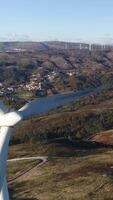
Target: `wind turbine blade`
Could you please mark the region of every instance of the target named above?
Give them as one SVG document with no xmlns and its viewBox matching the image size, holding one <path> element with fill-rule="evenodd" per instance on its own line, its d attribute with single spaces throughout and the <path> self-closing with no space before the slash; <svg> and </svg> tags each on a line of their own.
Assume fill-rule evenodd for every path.
<svg viewBox="0 0 113 200">
<path fill-rule="evenodd" d="M 80 98 L 81 97 L 89 95 L 97 92 L 101 90 L 100 86 L 99 88 L 95 88 L 89 89 L 75 93 L 73 92 L 74 93 L 69 93 L 60 95 L 56 95 L 42 98 L 34 100 L 29 103 L 28 103 L 24 106 L 18 111 L 23 118 L 24 119 L 32 115 L 36 115 L 44 113 L 50 111 L 52 109 L 54 109 L 65 104 L 70 103 Z"/>
<path fill-rule="evenodd" d="M 11 134 L 12 134 L 12 128 L 6 127 L 1 127 L 0 130 L 0 191 L 1 191 L 3 184 L 4 179 L 6 172 L 6 165 L 8 150 L 8 146 Z"/>
<path fill-rule="evenodd" d="M 0 192 L 0 200 L 9 200 L 9 197 L 7 185 L 6 178 L 4 178 L 4 180 L 2 188 Z"/>
</svg>

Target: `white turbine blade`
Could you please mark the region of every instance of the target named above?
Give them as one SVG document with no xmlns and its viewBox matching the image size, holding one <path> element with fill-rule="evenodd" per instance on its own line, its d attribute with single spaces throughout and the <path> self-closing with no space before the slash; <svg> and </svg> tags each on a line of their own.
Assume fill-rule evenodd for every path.
<svg viewBox="0 0 113 200">
<path fill-rule="evenodd" d="M 7 185 L 6 178 L 4 178 L 4 180 L 2 188 L 0 192 L 0 200 L 9 200 L 9 197 Z"/>
<path fill-rule="evenodd" d="M 12 128 L 6 127 L 1 127 L 0 130 L 0 192 L 1 190 L 3 185 L 4 179 L 6 172 L 6 163 L 7 159 L 8 147 L 9 142 L 11 134 L 12 134 Z"/>
<path fill-rule="evenodd" d="M 20 109 L 19 110 L 20 115 L 25 119 L 26 118 L 32 115 L 36 115 L 50 111 L 52 109 L 54 109 L 65 104 L 73 102 L 75 100 L 79 99 L 81 97 L 92 94 L 99 91 L 101 89 L 99 88 L 95 88 L 97 89 L 92 88 L 94 89 L 88 89 L 80 92 L 74 93 L 69 93 L 60 95 L 56 95 L 42 98 L 34 100 L 29 103 L 28 103 Z"/>
</svg>

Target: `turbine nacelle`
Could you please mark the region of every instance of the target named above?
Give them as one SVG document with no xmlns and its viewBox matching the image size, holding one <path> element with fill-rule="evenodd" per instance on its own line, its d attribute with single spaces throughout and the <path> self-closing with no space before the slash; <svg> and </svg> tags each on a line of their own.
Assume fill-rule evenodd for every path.
<svg viewBox="0 0 113 200">
<path fill-rule="evenodd" d="M 16 125 L 21 119 L 22 121 L 22 118 L 18 112 L 19 111 L 15 111 L 9 108 L 5 105 L 4 104 L 3 102 L 0 102 L 0 127 L 12 127 Z"/>
<path fill-rule="evenodd" d="M 14 112 L 10 112 L 6 114 L 2 114 L 0 117 L 0 127 L 13 127 L 14 126 L 22 120 L 22 118 L 18 111 L 12 111 Z"/>
</svg>

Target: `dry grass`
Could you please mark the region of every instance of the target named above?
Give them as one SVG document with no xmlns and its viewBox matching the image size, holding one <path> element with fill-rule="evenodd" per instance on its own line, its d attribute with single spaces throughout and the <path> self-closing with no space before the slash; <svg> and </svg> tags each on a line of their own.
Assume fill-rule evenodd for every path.
<svg viewBox="0 0 113 200">
<path fill-rule="evenodd" d="M 10 194 L 12 200 L 113 200 L 113 149 L 102 147 L 101 148 L 90 146 L 90 148 L 80 147 L 69 145 L 66 146 L 66 143 L 31 144 L 26 144 L 16 145 L 10 147 L 9 156 L 11 158 L 25 156 L 44 156 L 49 155 L 48 162 L 39 168 L 36 168 L 30 172 L 30 173 L 14 182 L 9 184 Z M 107 110 L 112 109 L 112 99 L 103 102 L 97 105 L 90 105 L 84 106 L 75 113 L 91 112 L 92 110 L 95 112 L 101 112 L 105 109 Z M 24 162 L 20 163 L 16 163 L 15 167 L 12 163 L 8 168 L 8 179 L 25 170 L 32 166 L 34 164 L 31 162 Z M 108 132 L 104 133 L 101 133 L 102 136 L 106 137 L 106 141 L 111 140 L 112 138 L 112 132 Z M 46 120 L 46 116 L 45 118 L 39 119 L 40 123 L 45 124 Z M 47 117 L 50 121 L 60 113 Z M 100 139 L 96 138 L 96 141 L 101 141 Z M 99 137 L 99 133 L 95 136 Z M 20 131 L 21 135 L 23 133 Z M 31 120 L 35 120 L 35 118 Z"/>
<path fill-rule="evenodd" d="M 67 157 L 49 157 L 48 162 L 41 167 L 37 169 L 35 169 L 27 176 L 14 182 L 14 183 L 9 185 L 10 190 L 11 194 L 11 199 L 20 200 L 28 200 L 26 199 L 33 200 L 91 200 L 108 200 L 112 199 L 113 195 L 113 150 L 103 149 L 100 151 L 95 151 L 92 153 L 84 153 L 80 156 Z M 18 156 L 21 149 L 22 149 L 22 145 L 11 149 L 10 154 L 13 149 L 13 156 L 14 154 L 14 149 L 15 148 L 15 152 Z M 13 172 L 15 175 L 15 168 L 13 167 L 9 170 L 8 177 L 12 176 Z M 30 154 L 34 150 L 29 147 L 29 152 L 27 149 L 26 153 Z M 18 171 L 22 169 L 22 165 L 17 165 L 18 170 L 16 169 Z M 30 163 L 23 163 L 23 168 L 27 167 L 27 164 L 30 165 Z M 23 146 L 24 152 L 23 150 L 23 155 L 25 154 L 25 150 Z M 36 155 L 36 152 L 33 154 Z"/>
</svg>

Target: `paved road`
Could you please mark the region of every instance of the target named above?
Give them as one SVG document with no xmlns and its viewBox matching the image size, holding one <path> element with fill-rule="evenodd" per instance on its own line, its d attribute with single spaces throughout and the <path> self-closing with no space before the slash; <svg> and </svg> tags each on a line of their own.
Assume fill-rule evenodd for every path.
<svg viewBox="0 0 113 200">
<path fill-rule="evenodd" d="M 37 168 L 41 166 L 46 162 L 47 162 L 47 157 L 42 156 L 39 156 L 35 157 L 27 157 L 19 158 L 11 159 L 7 160 L 7 162 L 11 163 L 9 162 L 14 162 L 28 160 L 34 160 L 39 161 L 35 163 L 34 166 L 33 166 L 29 169 L 28 169 L 15 177 L 14 178 L 9 180 L 8 183 L 11 183 L 25 175 L 26 175 L 30 172 L 32 171 L 30 170 L 34 170 L 32 169 Z"/>
<path fill-rule="evenodd" d="M 14 159 L 9 159 L 9 160 L 7 160 L 7 162 L 16 162 L 16 161 L 22 161 L 22 160 L 42 160 L 42 162 L 40 164 L 42 163 L 42 164 L 45 163 L 47 161 L 47 157 L 46 156 L 24 157 L 23 158 L 14 158 Z M 43 162 L 43 163 L 42 162 Z"/>
</svg>

